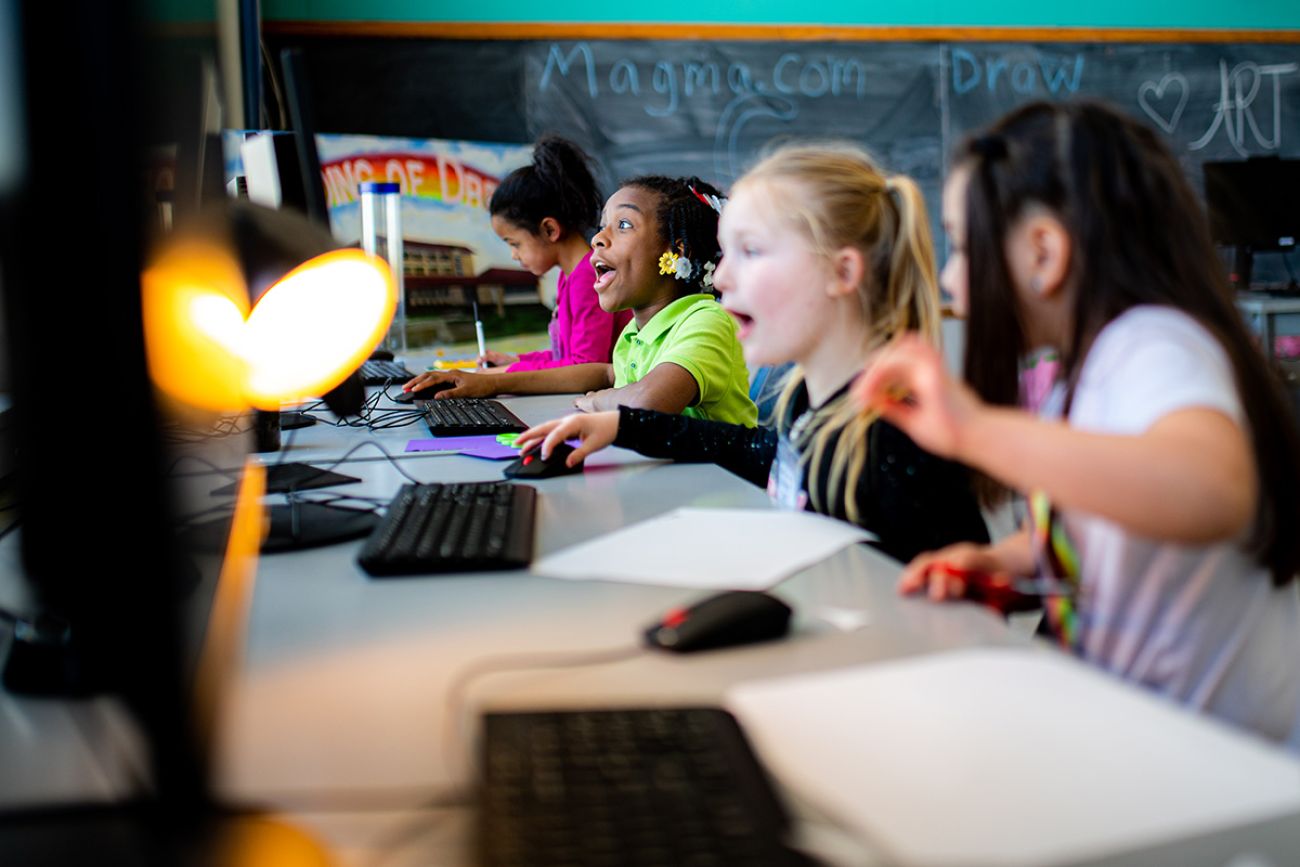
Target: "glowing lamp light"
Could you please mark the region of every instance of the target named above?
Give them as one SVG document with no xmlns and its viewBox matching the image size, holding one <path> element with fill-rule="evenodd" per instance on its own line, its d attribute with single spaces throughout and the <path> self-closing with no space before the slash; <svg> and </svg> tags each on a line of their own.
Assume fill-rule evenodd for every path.
<svg viewBox="0 0 1300 867">
<path fill-rule="evenodd" d="M 250 305 L 246 278 L 250 262 L 237 260 L 226 246 L 209 238 L 180 239 L 169 245 L 143 275 L 144 320 L 150 375 L 159 390 L 181 403 L 204 410 L 225 411 L 251 407 L 277 411 L 282 403 L 326 395 L 358 368 L 386 333 L 397 307 L 396 284 L 386 261 L 355 249 L 332 250 L 309 258 L 276 280 Z"/>
<path fill-rule="evenodd" d="M 396 286 L 386 261 L 349 248 L 326 253 L 299 266 L 270 288 L 259 300 L 246 322 L 246 358 L 250 366 L 245 390 L 251 405 L 263 409 L 278 409 L 281 401 L 296 401 L 326 393 L 358 368 L 384 336 L 397 308 Z"/>
<path fill-rule="evenodd" d="M 248 362 L 242 344 L 249 303 L 242 274 L 235 260 L 221 248 L 204 242 L 183 242 L 169 248 L 142 275 L 144 328 L 150 377 L 159 390 L 186 406 L 218 412 L 247 408 L 244 384 L 248 378 Z"/>
</svg>

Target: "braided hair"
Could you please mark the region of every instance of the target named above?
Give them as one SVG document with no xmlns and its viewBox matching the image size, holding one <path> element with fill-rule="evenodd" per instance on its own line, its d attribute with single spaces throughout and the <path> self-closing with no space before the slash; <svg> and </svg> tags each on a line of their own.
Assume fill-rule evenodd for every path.
<svg viewBox="0 0 1300 867">
<path fill-rule="evenodd" d="M 543 219 L 550 217 L 556 220 L 565 231 L 585 234 L 596 224 L 603 201 L 593 176 L 588 155 L 578 146 L 569 140 L 553 135 L 540 137 L 535 145 L 531 164 L 514 170 L 506 176 L 493 194 L 489 204 L 490 215 L 504 219 L 535 235 Z"/>
<path fill-rule="evenodd" d="M 640 188 L 659 195 L 659 205 L 655 215 L 667 249 L 689 260 L 693 265 L 689 280 L 679 281 L 693 293 L 716 293 L 703 282 L 706 263 L 717 264 L 721 255 L 718 240 L 719 212 L 700 197 L 714 197 L 720 201 L 723 195 L 716 187 L 696 177 L 680 178 L 648 175 L 635 177 L 624 181 L 621 186 Z"/>
</svg>

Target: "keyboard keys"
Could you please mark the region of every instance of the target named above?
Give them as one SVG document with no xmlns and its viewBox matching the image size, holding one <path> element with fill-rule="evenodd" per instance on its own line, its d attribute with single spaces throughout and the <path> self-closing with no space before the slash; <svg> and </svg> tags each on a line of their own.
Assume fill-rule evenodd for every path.
<svg viewBox="0 0 1300 867">
<path fill-rule="evenodd" d="M 364 383 L 368 385 L 380 385 L 391 382 L 404 383 L 416 375 L 400 363 L 395 361 L 369 360 L 362 363 L 361 372 Z"/>
<path fill-rule="evenodd" d="M 390 503 L 383 519 L 364 545 L 357 561 L 372 576 L 515 569 L 531 563 L 534 540 L 536 489 L 527 486 L 507 483 L 447 484 L 404 485 Z"/>
<path fill-rule="evenodd" d="M 479 398 L 447 398 L 438 400 L 417 400 L 417 404 L 424 412 L 426 425 L 433 436 L 457 436 L 482 434 L 517 433 L 527 429 L 527 425 L 502 405 L 499 401 Z"/>
<path fill-rule="evenodd" d="M 733 717 L 717 708 L 670 708 L 528 713 L 488 714 L 484 719 L 479 800 L 479 862 L 486 867 L 514 865 L 744 865 L 753 866 L 806 864 L 806 858 L 785 848 L 780 839 L 789 824 L 763 772 Z"/>
</svg>

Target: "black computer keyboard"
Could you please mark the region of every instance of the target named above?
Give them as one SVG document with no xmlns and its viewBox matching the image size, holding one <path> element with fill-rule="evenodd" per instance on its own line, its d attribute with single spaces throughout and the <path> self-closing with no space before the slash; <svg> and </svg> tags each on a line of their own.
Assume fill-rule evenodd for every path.
<svg viewBox="0 0 1300 867">
<path fill-rule="evenodd" d="M 372 576 L 515 569 L 531 563 L 534 539 L 536 489 L 524 485 L 499 483 L 481 483 L 404 485 L 388 507 L 384 517 L 364 545 L 358 557 L 359 564 Z"/>
<path fill-rule="evenodd" d="M 528 426 L 496 400 L 477 398 L 418 399 L 415 404 L 424 410 L 425 423 L 433 436 L 454 436 L 519 432 L 526 430 Z"/>
<path fill-rule="evenodd" d="M 808 859 L 784 846 L 780 838 L 789 826 L 785 814 L 733 716 L 717 708 L 638 709 L 489 714 L 484 717 L 478 839 L 482 867 L 514 865 L 570 865 L 586 867 L 625 867 L 695 865 L 802 865 Z"/>
<path fill-rule="evenodd" d="M 416 375 L 399 362 L 386 360 L 367 360 L 362 364 L 361 371 L 364 383 L 368 385 L 380 385 L 388 383 L 405 383 Z"/>
</svg>

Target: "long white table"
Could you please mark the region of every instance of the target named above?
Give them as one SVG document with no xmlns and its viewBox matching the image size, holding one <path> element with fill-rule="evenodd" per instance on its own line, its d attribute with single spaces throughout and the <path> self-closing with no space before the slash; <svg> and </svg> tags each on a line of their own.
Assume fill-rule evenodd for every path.
<svg viewBox="0 0 1300 867">
<path fill-rule="evenodd" d="M 949 649 L 1002 646 L 1044 653 L 983 608 L 900 598 L 893 589 L 900 565 L 866 546 L 852 547 L 785 580 L 773 590 L 797 611 L 791 636 L 776 643 L 682 656 L 650 651 L 635 653 L 643 628 L 665 610 L 703 595 L 695 590 L 599 581 L 569 582 L 523 571 L 371 580 L 354 562 L 360 542 L 261 557 L 233 675 L 225 684 L 217 727 L 213 786 L 227 803 L 263 805 L 314 831 L 344 864 L 466 864 L 472 815 L 466 801 L 477 711 L 487 708 L 546 708 L 718 702 L 728 688 L 746 680 L 916 657 Z M 771 509 L 766 493 L 713 465 L 674 465 L 615 449 L 592 458 L 583 473 L 532 482 L 540 492 L 536 552 L 542 555 L 681 506 Z M 404 472 L 422 481 L 482 481 L 500 479 L 504 463 L 454 455 L 401 453 L 407 439 L 427 437 L 422 425 L 376 432 L 319 425 L 294 432 L 285 449 L 262 460 L 298 460 L 326 466 L 369 435 L 391 453 Z M 890 863 L 871 841 L 849 838 L 795 797 L 801 842 L 834 864 Z M 336 469 L 363 480 L 331 492 L 386 500 L 406 480 L 390 460 L 374 451 L 356 453 Z M 1265 851 L 1282 851 L 1300 836 L 1299 814 L 1264 828 L 1237 829 L 1242 841 L 1271 841 Z M 513 398 L 506 403 L 531 424 L 567 411 L 570 397 Z M 47 712 L 30 700 L 4 696 L 10 726 Z M 543 668 L 520 667 L 537 661 L 572 662 L 622 648 L 630 653 L 619 661 Z M 186 467 L 188 483 L 201 486 L 222 481 L 217 474 Z M 1198 863 L 1175 845 L 1179 860 L 1094 861 L 1089 863 Z M 1044 795 L 1062 782 L 1044 768 Z M 841 629 L 845 612 L 856 613 L 860 628 Z"/>
</svg>

